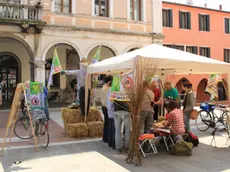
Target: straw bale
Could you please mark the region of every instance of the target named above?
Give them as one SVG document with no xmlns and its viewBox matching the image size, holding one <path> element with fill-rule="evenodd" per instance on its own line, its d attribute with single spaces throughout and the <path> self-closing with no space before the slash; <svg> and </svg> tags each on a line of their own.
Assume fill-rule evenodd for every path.
<svg viewBox="0 0 230 172">
<path fill-rule="evenodd" d="M 62 118 L 64 123 L 79 123 L 84 122 L 84 118 L 81 114 L 79 109 L 72 109 L 66 108 L 62 108 Z"/>
<path fill-rule="evenodd" d="M 99 110 L 93 107 L 91 107 L 88 114 L 87 121 L 88 122 L 102 121 L 101 115 Z"/>
<path fill-rule="evenodd" d="M 87 124 L 88 126 L 89 137 L 102 137 L 103 131 L 103 122 L 99 121 L 95 121 L 97 122 L 90 122 Z"/>
<path fill-rule="evenodd" d="M 81 138 L 88 137 L 88 128 L 86 124 L 84 123 L 77 123 L 73 124 L 67 124 L 67 134 L 69 137 L 76 138 Z"/>
<path fill-rule="evenodd" d="M 62 122 L 64 123 L 64 133 L 67 134 L 67 130 L 68 124 L 66 122 Z"/>
</svg>

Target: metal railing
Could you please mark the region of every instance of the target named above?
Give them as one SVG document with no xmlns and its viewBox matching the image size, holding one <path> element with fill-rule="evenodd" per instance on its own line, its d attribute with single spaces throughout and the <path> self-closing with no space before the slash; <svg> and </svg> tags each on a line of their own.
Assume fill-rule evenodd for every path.
<svg viewBox="0 0 230 172">
<path fill-rule="evenodd" d="M 0 3 L 0 19 L 13 20 L 26 20 L 37 21 L 42 19 L 42 9 L 40 6 L 40 5 L 31 6 L 29 5 L 15 4 L 7 3 Z"/>
</svg>

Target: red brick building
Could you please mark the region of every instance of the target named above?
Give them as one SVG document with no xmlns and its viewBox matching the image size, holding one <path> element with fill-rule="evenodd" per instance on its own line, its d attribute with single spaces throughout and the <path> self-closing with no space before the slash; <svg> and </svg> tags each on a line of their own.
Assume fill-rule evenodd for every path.
<svg viewBox="0 0 230 172">
<path fill-rule="evenodd" d="M 222 11 L 221 5 L 219 10 L 215 10 L 211 9 L 193 6 L 181 4 L 167 2 L 163 2 L 162 6 L 162 10 L 163 33 L 166 37 L 163 42 L 164 46 L 165 46 L 196 54 L 223 61 L 230 62 L 230 12 Z M 210 94 L 205 94 L 205 90 L 207 83 L 209 75 L 187 75 L 185 76 L 170 76 L 169 78 L 176 87 L 181 91 L 181 80 L 184 78 L 193 83 L 193 89 L 196 94 L 197 102 L 205 101 L 210 99 Z M 219 96 L 220 100 L 226 100 L 227 98 L 226 91 L 224 87 L 225 84 L 227 88 L 226 76 L 223 75 L 223 84 L 218 84 L 219 90 Z"/>
</svg>

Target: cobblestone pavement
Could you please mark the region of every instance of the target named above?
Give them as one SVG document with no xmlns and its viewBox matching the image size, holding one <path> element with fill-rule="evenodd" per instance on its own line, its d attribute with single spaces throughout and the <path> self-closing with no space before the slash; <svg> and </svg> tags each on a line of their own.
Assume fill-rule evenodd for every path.
<svg viewBox="0 0 230 172">
<path fill-rule="evenodd" d="M 229 160 L 230 148 L 227 148 L 225 144 L 226 139 L 222 136 L 217 136 L 217 142 L 218 148 L 215 148 L 209 145 L 211 140 L 210 131 L 203 133 L 197 131 L 193 128 L 193 132 L 199 135 L 200 143 L 198 147 L 194 148 L 192 156 L 174 156 L 170 155 L 162 148 L 159 149 L 158 155 L 150 155 L 143 159 L 143 165 L 140 167 L 125 163 L 126 154 L 117 155 L 115 151 L 111 149 L 105 144 L 100 141 L 100 140 L 82 143 L 71 143 L 63 145 L 50 145 L 47 150 L 43 149 L 36 153 L 34 148 L 25 148 L 21 149 L 17 148 L 13 148 L 5 151 L 4 157 L 1 158 L 2 168 L 0 164 L 0 171 L 9 172 L 17 171 L 21 172 L 36 172 L 40 171 L 49 172 L 89 172 L 93 171 L 100 172 L 129 172 L 127 171 L 136 172 L 147 172 L 151 171 L 158 172 L 224 172 L 230 172 L 230 165 Z M 15 166 L 14 162 L 21 163 Z"/>
<path fill-rule="evenodd" d="M 46 149 L 40 148 L 40 152 L 36 152 L 34 147 L 30 146 L 21 147 L 18 145 L 5 150 L 4 157 L 0 157 L 0 172 L 36 172 L 40 171 L 47 172 L 92 172 L 90 171 L 101 172 L 147 172 L 151 171 L 158 172 L 230 172 L 230 166 L 229 159 L 230 149 L 225 145 L 226 139 L 222 136 L 218 136 L 216 140 L 218 148 L 210 147 L 211 135 L 212 130 L 204 132 L 199 132 L 194 125 L 194 121 L 192 121 L 192 131 L 199 136 L 200 142 L 199 146 L 193 149 L 193 153 L 192 156 L 172 156 L 167 153 L 166 150 L 160 147 L 158 155 L 150 155 L 143 159 L 143 165 L 140 167 L 125 163 L 126 154 L 117 155 L 115 151 L 111 149 L 99 139 L 88 141 L 64 140 L 66 142 L 53 143 Z M 59 109 L 51 112 L 51 119 L 61 128 L 63 124 L 61 119 Z M 5 125 L 0 125 L 2 130 Z M 55 131 L 60 134 L 61 130 Z M 5 114 L 1 113 L 0 116 Z M 15 161 L 18 164 L 14 164 Z"/>
<path fill-rule="evenodd" d="M 50 111 L 51 119 L 49 122 L 49 127 L 50 141 L 51 143 L 58 142 L 63 142 L 75 140 L 68 137 L 64 135 L 63 130 L 63 123 L 61 117 L 61 112 L 60 108 L 55 110 Z M 5 136 L 7 120 L 8 120 L 9 111 L 0 111 L 0 147 L 4 141 L 4 136 Z M 11 142 L 10 146 L 17 146 L 28 145 L 31 143 L 27 140 L 22 140 L 18 138 L 13 134 L 12 142 Z M 17 131 L 22 131 L 25 129 L 21 126 L 20 125 L 17 129 Z M 10 130 L 8 135 L 8 139 L 10 136 L 11 130 Z M 26 132 L 20 132 L 22 134 Z"/>
</svg>

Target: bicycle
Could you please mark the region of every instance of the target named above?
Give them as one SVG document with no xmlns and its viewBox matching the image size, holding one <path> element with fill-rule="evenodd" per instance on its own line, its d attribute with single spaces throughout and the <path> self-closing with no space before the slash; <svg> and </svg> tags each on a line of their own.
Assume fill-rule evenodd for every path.
<svg viewBox="0 0 230 172">
<path fill-rule="evenodd" d="M 31 130 L 30 132 L 31 127 L 30 120 L 29 118 L 27 109 L 25 105 L 25 101 L 24 96 L 21 100 L 21 115 L 20 115 L 18 120 L 16 122 L 13 130 L 15 135 L 19 138 L 24 140 L 26 139 L 30 139 L 34 136 L 30 135 Z M 21 129 L 22 128 L 24 129 Z M 27 133 L 24 133 L 25 132 Z"/>
<path fill-rule="evenodd" d="M 229 112 L 227 109 L 228 106 L 219 104 L 217 105 L 207 103 L 203 103 L 200 105 L 200 109 L 202 109 L 198 112 L 198 116 L 195 122 L 196 124 L 197 129 L 204 132 L 205 131 L 206 131 L 210 128 L 215 128 L 217 125 L 219 123 L 226 127 L 227 127 L 226 118 Z M 215 110 L 220 110 L 221 113 L 219 117 L 217 115 L 214 111 Z"/>
<path fill-rule="evenodd" d="M 38 142 L 42 147 L 47 148 L 49 144 L 49 136 L 48 127 L 49 129 L 48 121 L 45 116 L 45 114 L 44 110 L 36 109 L 32 111 L 31 112 L 35 120 L 33 123 L 34 133 L 38 140 Z M 22 115 L 16 122 L 13 130 L 15 135 L 19 138 L 25 140 L 33 138 L 32 129 L 30 122 L 30 118 L 29 118 L 27 110 L 23 112 Z M 44 139 L 44 141 L 41 140 Z M 24 133 L 25 132 L 27 133 Z"/>
</svg>

